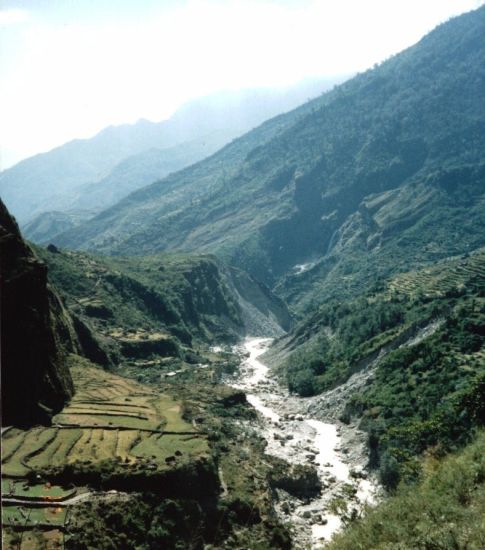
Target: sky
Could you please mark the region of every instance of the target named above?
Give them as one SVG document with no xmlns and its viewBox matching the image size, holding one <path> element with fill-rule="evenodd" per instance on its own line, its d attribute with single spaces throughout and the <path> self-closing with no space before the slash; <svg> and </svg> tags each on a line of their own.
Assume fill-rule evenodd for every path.
<svg viewBox="0 0 485 550">
<path fill-rule="evenodd" d="M 156 122 L 167 118 L 185 101 L 221 90 L 287 86 L 309 77 L 333 77 L 362 71 L 415 43 L 439 23 L 484 4 L 484 0 L 14 0 L 0 0 L 0 169 L 4 169 L 23 158 L 49 150 L 72 139 L 90 137 L 107 126 L 134 122 L 142 117 Z"/>
</svg>

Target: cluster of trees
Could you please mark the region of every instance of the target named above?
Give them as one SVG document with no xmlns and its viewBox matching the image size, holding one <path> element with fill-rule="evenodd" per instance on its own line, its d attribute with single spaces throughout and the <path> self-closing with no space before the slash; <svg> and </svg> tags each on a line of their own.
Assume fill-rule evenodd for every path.
<svg viewBox="0 0 485 550">
<path fill-rule="evenodd" d="M 361 427 L 368 431 L 371 462 L 373 466 L 380 468 L 381 481 L 388 488 L 395 488 L 401 479 L 412 480 L 419 476 L 420 470 L 416 457 L 431 447 L 438 456 L 462 445 L 469 440 L 475 427 L 485 424 L 485 405 L 482 398 L 485 393 L 485 378 L 481 356 L 474 354 L 481 349 L 485 340 L 485 308 L 476 306 L 471 298 L 457 307 L 438 331 L 418 344 L 397 349 L 390 353 L 380 362 L 372 384 L 361 394 L 354 396 L 347 406 L 344 416 L 348 419 L 353 416 L 362 417 Z"/>
<path fill-rule="evenodd" d="M 349 302 L 333 301 L 323 306 L 300 327 L 300 336 L 307 337 L 309 331 L 318 331 L 318 336 L 313 344 L 306 346 L 291 355 L 286 363 L 286 376 L 290 391 L 306 396 L 317 394 L 345 381 L 357 364 L 392 340 L 403 327 L 414 327 L 447 309 L 449 305 L 446 300 L 431 305 L 420 298 L 412 299 L 405 295 L 398 295 L 390 300 L 384 295 L 368 295 Z"/>
</svg>

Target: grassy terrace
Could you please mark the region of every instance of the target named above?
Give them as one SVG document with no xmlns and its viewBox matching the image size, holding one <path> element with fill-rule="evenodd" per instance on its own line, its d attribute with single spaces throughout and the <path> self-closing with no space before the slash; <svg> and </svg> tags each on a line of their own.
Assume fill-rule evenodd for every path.
<svg viewBox="0 0 485 550">
<path fill-rule="evenodd" d="M 18 506 L 4 506 L 2 510 L 2 520 L 4 525 L 12 526 L 49 525 L 56 527 L 63 527 L 68 509 L 54 506 L 50 507 L 37 508 Z"/>
<path fill-rule="evenodd" d="M 2 478 L 2 496 L 18 499 L 30 499 L 50 497 L 52 499 L 65 499 L 72 495 L 76 491 L 72 490 L 67 490 L 59 486 L 48 484 L 30 485 L 25 482 L 24 481 L 10 478 Z"/>
<path fill-rule="evenodd" d="M 77 461 L 97 461 L 116 458 L 124 462 L 133 462 L 140 458 L 150 458 L 165 465 L 165 459 L 177 452 L 177 456 L 205 453 L 208 449 L 205 436 L 196 432 L 195 428 L 182 418 L 181 404 L 168 395 L 158 394 L 153 390 L 137 383 L 92 367 L 77 367 L 72 369 L 77 391 L 73 400 L 63 411 L 54 418 L 52 427 L 37 427 L 25 432 L 16 428 L 4 434 L 2 466 L 4 476 L 15 477 L 24 477 L 32 470 L 37 470 L 49 466 L 59 466 Z"/>
<path fill-rule="evenodd" d="M 182 404 L 171 397 L 135 382 L 84 364 L 71 368 L 76 388 L 75 396 L 69 405 L 54 418 L 52 427 L 35 427 L 26 431 L 14 428 L 2 435 L 2 498 L 26 499 L 25 505 L 9 505 L 2 508 L 2 524 L 22 530 L 22 548 L 28 548 L 31 540 L 32 548 L 43 547 L 54 548 L 63 541 L 56 529 L 63 529 L 66 511 L 53 502 L 50 507 L 38 508 L 31 506 L 30 499 L 45 501 L 72 497 L 79 489 L 61 487 L 47 483 L 32 484 L 27 481 L 27 475 L 47 468 L 74 463 L 96 466 L 100 461 L 113 459 L 122 465 L 139 464 L 144 461 L 150 461 L 150 469 L 165 470 L 194 457 L 206 455 L 209 450 L 206 436 L 182 418 Z M 18 542 L 15 534 L 9 533 L 4 540 L 4 548 L 15 548 Z M 29 527 L 38 527 L 45 531 L 52 525 L 54 531 L 42 534 L 25 531 Z M 52 540 L 46 542 L 47 546 L 37 539 L 51 536 Z"/>
<path fill-rule="evenodd" d="M 63 548 L 63 542 L 64 536 L 61 530 L 53 528 L 48 530 L 41 531 L 37 530 L 26 530 L 18 531 L 4 530 L 2 533 L 2 538 L 4 549 L 18 549 L 20 544 L 21 550 L 35 550 L 39 549 L 60 550 Z"/>
</svg>

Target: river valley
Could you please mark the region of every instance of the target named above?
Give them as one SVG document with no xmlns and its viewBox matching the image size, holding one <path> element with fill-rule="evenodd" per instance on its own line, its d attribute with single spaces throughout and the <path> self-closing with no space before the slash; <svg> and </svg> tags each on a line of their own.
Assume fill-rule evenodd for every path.
<svg viewBox="0 0 485 550">
<path fill-rule="evenodd" d="M 288 390 L 279 384 L 268 367 L 259 359 L 268 349 L 273 339 L 267 338 L 249 338 L 237 349 L 243 358 L 239 371 L 228 383 L 233 387 L 245 391 L 248 402 L 259 412 L 255 428 L 267 442 L 266 453 L 281 458 L 293 465 L 311 465 L 315 468 L 322 487 L 321 495 L 311 498 L 298 498 L 281 489 L 276 489 L 278 499 L 276 510 L 281 520 L 290 526 L 295 549 L 310 548 L 314 550 L 324 547 L 334 533 L 343 526 L 341 515 L 349 516 L 361 513 L 365 503 L 371 504 L 377 500 L 378 486 L 365 469 L 365 436 L 354 427 L 346 426 L 330 416 L 323 415 L 314 404 L 322 397 L 304 398 L 289 394 Z"/>
</svg>

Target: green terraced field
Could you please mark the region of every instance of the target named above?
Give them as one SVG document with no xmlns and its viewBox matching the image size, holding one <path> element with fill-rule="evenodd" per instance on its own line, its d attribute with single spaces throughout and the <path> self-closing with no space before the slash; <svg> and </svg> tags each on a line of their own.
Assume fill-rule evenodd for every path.
<svg viewBox="0 0 485 550">
<path fill-rule="evenodd" d="M 60 550 L 63 548 L 64 540 L 64 535 L 59 529 L 45 530 L 41 531 L 37 530 L 26 531 L 22 531 L 21 536 L 21 550 L 39 550 L 37 549 Z"/>
<path fill-rule="evenodd" d="M 44 448 L 56 437 L 57 429 L 38 427 L 30 430 L 26 433 L 21 445 L 10 456 L 2 458 L 2 475 L 11 476 L 17 476 L 21 477 L 27 475 L 30 469 L 25 463 L 28 458 Z"/>
<path fill-rule="evenodd" d="M 133 453 L 131 452 L 134 446 L 141 440 L 141 436 L 139 430 L 124 430 L 118 432 L 117 444 L 116 451 L 116 456 L 120 457 L 124 461 L 129 461 L 133 460 Z"/>
<path fill-rule="evenodd" d="M 67 508 L 53 506 L 37 508 L 24 506 L 2 506 L 2 521 L 4 525 L 15 526 L 32 526 L 49 524 L 56 527 L 63 527 L 67 512 Z"/>
<path fill-rule="evenodd" d="M 37 427 L 27 431 L 12 429 L 5 434 L 3 440 L 4 453 L 2 463 L 4 476 L 25 477 L 29 472 L 53 466 L 60 466 L 78 461 L 94 463 L 107 459 L 117 459 L 131 464 L 140 458 L 155 460 L 159 469 L 167 466 L 165 459 L 172 456 L 183 457 L 196 456 L 209 452 L 207 440 L 204 434 L 192 435 L 196 430 L 191 424 L 182 418 L 182 403 L 167 395 L 160 394 L 131 380 L 125 379 L 96 368 L 84 367 L 72 369 L 77 392 L 70 404 L 54 418 L 54 426 L 50 428 Z M 25 495 L 35 495 L 36 488 L 25 488 Z M 4 478 L 1 485 L 8 490 L 10 481 Z M 40 488 L 38 495 L 43 496 Z"/>
<path fill-rule="evenodd" d="M 40 508 L 31 508 L 30 513 L 28 524 L 36 525 L 36 523 L 43 524 L 51 524 L 54 526 L 63 526 L 64 524 L 67 512 L 67 507 L 52 507 L 48 507 Z"/>
<path fill-rule="evenodd" d="M 81 437 L 82 433 L 80 429 L 72 429 L 67 430 L 59 429 L 57 432 L 55 437 L 42 451 L 26 461 L 26 464 L 33 469 L 40 468 L 46 465 L 59 465 L 65 462 L 69 453 L 75 444 Z"/>
<path fill-rule="evenodd" d="M 478 252 L 468 257 L 458 259 L 454 258 L 441 262 L 435 266 L 420 270 L 401 274 L 393 278 L 389 285 L 389 293 L 396 292 L 413 296 L 419 293 L 432 297 L 437 296 L 442 296 L 451 290 L 455 289 L 459 289 L 476 280 L 482 281 L 485 280 L 485 253 L 482 249 Z"/>
<path fill-rule="evenodd" d="M 2 463 L 7 460 L 19 449 L 23 442 L 26 436 L 27 432 L 22 431 L 17 429 L 12 429 L 7 432 L 2 438 Z"/>
<path fill-rule="evenodd" d="M 208 447 L 207 440 L 203 437 L 189 435 L 185 436 L 163 435 L 161 436 L 153 434 L 145 438 L 132 449 L 131 453 L 136 457 L 151 458 L 156 461 L 164 461 L 169 457 L 177 456 L 179 451 L 181 457 L 191 455 L 203 454 L 208 452 Z"/>
<path fill-rule="evenodd" d="M 54 422 L 60 425 L 68 425 L 130 428 L 144 430 L 161 430 L 180 432 L 193 432 L 193 427 L 182 418 L 182 405 L 167 395 L 157 394 L 151 390 L 131 380 L 124 379 L 96 369 L 73 369 L 76 382 L 76 393 L 70 404 L 59 414 L 55 417 Z"/>
</svg>

